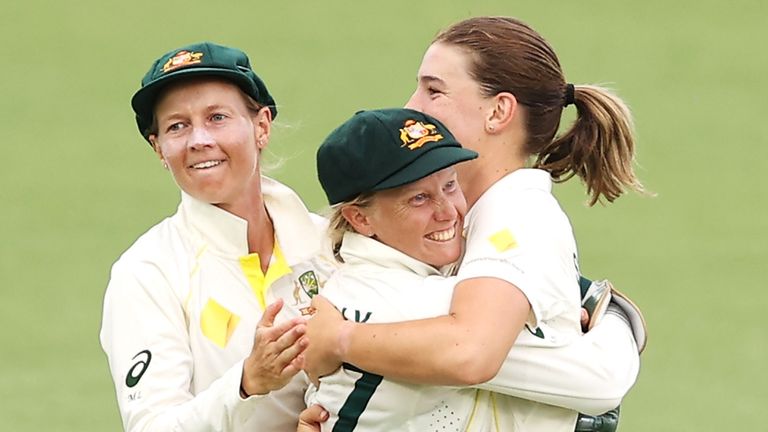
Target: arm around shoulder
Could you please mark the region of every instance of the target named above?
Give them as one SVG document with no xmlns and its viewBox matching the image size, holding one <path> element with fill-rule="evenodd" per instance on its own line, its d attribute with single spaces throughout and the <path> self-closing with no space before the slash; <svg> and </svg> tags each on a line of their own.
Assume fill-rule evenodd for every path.
<svg viewBox="0 0 768 432">
<path fill-rule="evenodd" d="M 473 385 L 486 381 L 495 376 L 524 325 L 530 313 L 530 307 L 524 294 L 512 284 L 493 278 L 476 278 L 463 281 L 456 286 L 449 314 L 440 317 L 396 323 L 354 325 L 348 333 L 348 341 L 340 344 L 345 347 L 342 360 L 372 372 L 397 379 L 426 384 L 447 385 Z"/>
<path fill-rule="evenodd" d="M 521 343 L 514 345 L 497 377 L 477 387 L 513 396 L 567 408 L 591 415 L 601 414 L 618 406 L 636 381 L 639 371 L 639 357 L 631 330 L 622 319 L 607 314 L 604 319 L 588 333 L 563 346 L 551 347 Z"/>
</svg>

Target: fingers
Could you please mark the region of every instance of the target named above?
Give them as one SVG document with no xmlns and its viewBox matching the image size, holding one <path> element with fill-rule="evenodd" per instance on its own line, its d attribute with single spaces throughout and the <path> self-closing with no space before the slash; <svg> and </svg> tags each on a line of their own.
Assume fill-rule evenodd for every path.
<svg viewBox="0 0 768 432">
<path fill-rule="evenodd" d="M 274 347 L 276 354 L 274 361 L 276 365 L 282 365 L 283 368 L 288 368 L 293 362 L 297 360 L 298 356 L 303 353 L 308 345 L 308 340 L 304 337 L 298 336 L 297 338 L 294 332 L 289 332 L 275 342 Z M 303 363 L 303 360 L 299 359 L 299 363 Z"/>
<path fill-rule="evenodd" d="M 327 411 L 323 409 L 320 405 L 313 405 L 302 411 L 299 417 L 299 422 L 297 432 L 319 432 L 321 429 L 320 424 L 328 419 L 329 415 Z"/>
<path fill-rule="evenodd" d="M 275 325 L 275 320 L 283 305 L 283 301 L 278 300 L 267 307 L 256 329 L 253 346 L 250 354 L 244 363 L 242 383 L 248 394 L 264 394 L 283 387 L 290 379 L 300 371 L 300 362 L 296 359 L 308 345 L 303 336 L 306 332 L 306 320 L 302 318 L 295 318 Z"/>
<path fill-rule="evenodd" d="M 275 342 L 285 335 L 289 335 L 293 332 L 298 338 L 306 332 L 306 321 L 302 318 L 294 318 L 278 325 L 274 325 L 270 327 L 261 326 L 257 327 L 257 331 L 256 336 L 257 340 L 261 340 L 267 342 Z"/>
<path fill-rule="evenodd" d="M 316 404 L 307 408 L 301 412 L 300 416 L 300 420 L 309 423 L 320 423 L 324 421 L 328 418 L 328 412 L 320 405 Z"/>
<path fill-rule="evenodd" d="M 273 326 L 275 318 L 282 308 L 283 304 L 283 299 L 279 299 L 268 306 L 267 307 L 258 325 L 260 326 L 269 327 Z"/>
</svg>

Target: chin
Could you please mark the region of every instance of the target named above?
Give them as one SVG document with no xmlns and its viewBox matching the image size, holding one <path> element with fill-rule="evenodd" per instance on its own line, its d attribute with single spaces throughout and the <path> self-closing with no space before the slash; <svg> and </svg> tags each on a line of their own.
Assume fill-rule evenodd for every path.
<svg viewBox="0 0 768 432">
<path fill-rule="evenodd" d="M 460 253 L 452 253 L 450 254 L 442 254 L 434 258 L 430 264 L 431 265 L 438 268 L 455 262 L 459 259 Z"/>
</svg>

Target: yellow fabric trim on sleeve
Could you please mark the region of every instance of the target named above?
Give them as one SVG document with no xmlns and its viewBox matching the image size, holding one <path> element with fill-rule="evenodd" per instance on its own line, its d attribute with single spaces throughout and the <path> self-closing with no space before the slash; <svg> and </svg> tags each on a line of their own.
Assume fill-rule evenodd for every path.
<svg viewBox="0 0 768 432">
<path fill-rule="evenodd" d="M 276 239 L 275 238 L 271 262 L 265 275 L 261 269 L 261 264 L 259 255 L 255 253 L 244 256 L 240 258 L 241 268 L 263 310 L 266 308 L 266 292 L 272 284 L 283 276 L 292 272 L 292 270 L 288 265 L 286 260 Z"/>
<path fill-rule="evenodd" d="M 516 239 L 512 233 L 508 228 L 505 228 L 490 236 L 488 239 L 498 252 L 503 252 L 515 248 L 518 244 Z"/>
<path fill-rule="evenodd" d="M 211 298 L 206 304 L 201 313 L 200 322 L 201 330 L 204 335 L 214 343 L 220 347 L 225 348 L 239 322 L 239 317 L 227 309 Z"/>
<path fill-rule="evenodd" d="M 496 402 L 495 393 L 491 392 L 490 391 L 489 396 L 491 401 L 493 417 L 494 424 L 495 428 L 494 430 L 498 432 L 502 431 L 501 430 L 499 423 L 499 416 Z"/>
<path fill-rule="evenodd" d="M 468 420 L 467 422 L 466 431 L 470 431 L 476 414 L 479 402 L 480 391 L 479 389 L 475 389 L 474 400 L 473 407 Z"/>
<path fill-rule="evenodd" d="M 195 261 L 193 267 L 190 272 L 189 278 L 190 282 L 190 288 L 184 301 L 183 305 L 183 309 L 186 316 L 188 317 L 189 303 L 192 297 L 192 291 L 191 287 L 195 285 L 191 283 L 193 278 L 199 270 L 200 266 L 200 259 L 203 254 L 207 248 L 205 245 L 198 249 L 195 255 Z M 189 319 L 187 318 L 187 322 Z"/>
</svg>

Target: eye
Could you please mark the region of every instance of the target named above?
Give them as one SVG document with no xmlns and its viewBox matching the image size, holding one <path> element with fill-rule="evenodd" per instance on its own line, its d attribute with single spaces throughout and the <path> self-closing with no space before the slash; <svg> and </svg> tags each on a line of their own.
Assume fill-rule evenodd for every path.
<svg viewBox="0 0 768 432">
<path fill-rule="evenodd" d="M 444 191 L 448 193 L 453 192 L 457 189 L 458 186 L 456 180 L 451 180 L 446 183 L 444 187 Z"/>
<path fill-rule="evenodd" d="M 166 132 L 168 133 L 175 132 L 179 131 L 185 126 L 183 122 L 176 122 L 171 124 L 166 128 Z"/>
<path fill-rule="evenodd" d="M 223 114 L 219 113 L 215 113 L 211 115 L 210 119 L 215 122 L 221 121 L 225 119 L 227 117 Z"/>
<path fill-rule="evenodd" d="M 427 92 L 431 97 L 437 96 L 443 93 L 442 91 L 432 86 L 428 86 L 427 88 Z"/>
<path fill-rule="evenodd" d="M 409 204 L 413 206 L 418 206 L 422 205 L 427 202 L 429 198 L 427 194 L 425 193 L 419 193 L 408 200 Z"/>
</svg>

